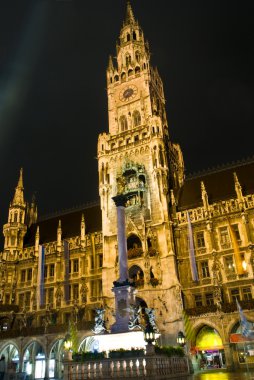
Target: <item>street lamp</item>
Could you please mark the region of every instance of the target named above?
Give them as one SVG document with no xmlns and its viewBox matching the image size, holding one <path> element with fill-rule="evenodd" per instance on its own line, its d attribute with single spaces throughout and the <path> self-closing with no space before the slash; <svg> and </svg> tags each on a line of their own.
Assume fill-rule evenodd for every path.
<svg viewBox="0 0 254 380">
<path fill-rule="evenodd" d="M 72 342 L 70 334 L 68 334 L 70 333 L 66 334 L 64 341 L 64 351 L 63 356 L 64 354 L 64 360 L 72 360 L 72 352 L 71 350 L 72 346 Z"/>
<path fill-rule="evenodd" d="M 153 343 L 155 340 L 155 333 L 152 325 L 148 322 L 145 328 L 144 333 L 144 339 L 147 344 L 146 347 L 146 355 L 153 355 L 154 353 L 154 347 Z"/>
<path fill-rule="evenodd" d="M 182 347 L 184 347 L 186 343 L 186 339 L 184 333 L 181 331 L 179 331 L 177 337 L 177 343 Z"/>
</svg>

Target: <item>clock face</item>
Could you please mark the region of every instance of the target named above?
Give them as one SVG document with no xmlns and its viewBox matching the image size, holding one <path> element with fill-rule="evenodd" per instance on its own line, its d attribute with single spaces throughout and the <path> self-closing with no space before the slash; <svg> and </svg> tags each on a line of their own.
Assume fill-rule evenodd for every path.
<svg viewBox="0 0 254 380">
<path fill-rule="evenodd" d="M 121 91 L 119 96 L 120 100 L 125 102 L 130 100 L 134 99 L 137 94 L 137 87 L 133 85 L 129 85 L 131 86 L 126 87 Z"/>
</svg>

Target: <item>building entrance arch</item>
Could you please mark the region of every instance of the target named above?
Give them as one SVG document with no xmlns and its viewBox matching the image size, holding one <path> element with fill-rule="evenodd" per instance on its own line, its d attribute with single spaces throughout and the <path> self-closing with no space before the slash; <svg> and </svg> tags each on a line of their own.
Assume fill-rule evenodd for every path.
<svg viewBox="0 0 254 380">
<path fill-rule="evenodd" d="M 221 337 L 216 329 L 209 326 L 205 325 L 199 331 L 196 337 L 196 342 L 195 349 L 197 354 L 196 355 L 198 361 L 198 365 L 199 369 L 208 369 L 221 368 L 225 367 L 225 359 L 224 348 Z"/>
</svg>

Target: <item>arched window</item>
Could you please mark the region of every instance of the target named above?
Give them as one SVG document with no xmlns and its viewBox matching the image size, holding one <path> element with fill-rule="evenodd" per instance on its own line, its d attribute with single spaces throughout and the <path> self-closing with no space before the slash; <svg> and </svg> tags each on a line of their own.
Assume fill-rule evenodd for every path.
<svg viewBox="0 0 254 380">
<path fill-rule="evenodd" d="M 121 132 L 125 132 L 124 131 L 128 130 L 128 124 L 126 116 L 122 115 L 119 120 L 120 124 L 120 128 Z"/>
<path fill-rule="evenodd" d="M 136 40 L 136 32 L 134 30 L 133 35 L 133 40 Z"/>
<path fill-rule="evenodd" d="M 133 113 L 133 123 L 134 127 L 138 127 L 137 126 L 141 125 L 141 116 L 139 111 L 135 110 Z"/>
<path fill-rule="evenodd" d="M 131 57 L 129 53 L 127 53 L 125 57 L 126 62 L 126 66 L 129 66 L 127 65 L 131 64 Z"/>
<path fill-rule="evenodd" d="M 159 157 L 160 165 L 163 166 L 164 166 L 164 160 L 162 148 L 160 145 L 159 150 Z"/>
<path fill-rule="evenodd" d="M 124 71 L 121 75 L 121 79 L 123 82 L 126 81 L 126 75 Z"/>
<path fill-rule="evenodd" d="M 137 51 L 135 53 L 135 58 L 137 62 L 140 62 L 140 53 L 141 52 Z"/>
<path fill-rule="evenodd" d="M 18 220 L 18 215 L 16 211 L 14 214 L 14 222 L 17 222 Z"/>
<path fill-rule="evenodd" d="M 135 74 L 139 74 L 140 72 L 140 67 L 138 66 L 136 67 L 135 68 Z"/>
<path fill-rule="evenodd" d="M 134 75 L 133 74 L 133 70 L 131 68 L 128 72 L 128 76 Z"/>
<path fill-rule="evenodd" d="M 119 76 L 117 75 L 115 75 L 114 80 L 115 82 L 119 81 Z"/>
<path fill-rule="evenodd" d="M 130 35 L 131 34 L 127 33 L 127 42 L 130 41 Z"/>
</svg>

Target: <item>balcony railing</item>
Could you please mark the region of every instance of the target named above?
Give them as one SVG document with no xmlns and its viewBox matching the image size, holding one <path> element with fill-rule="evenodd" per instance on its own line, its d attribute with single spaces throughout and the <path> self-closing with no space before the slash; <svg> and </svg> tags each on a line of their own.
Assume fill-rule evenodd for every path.
<svg viewBox="0 0 254 380">
<path fill-rule="evenodd" d="M 208 305 L 204 306 L 200 306 L 193 308 L 186 309 L 186 313 L 191 316 L 196 316 L 209 313 L 215 313 L 218 309 L 219 308 L 215 305 Z M 232 303 L 222 303 L 222 306 L 221 311 L 225 313 L 230 313 L 236 311 L 237 311 L 237 306 L 235 302 L 230 302 Z M 242 300 L 240 301 L 242 309 L 245 310 L 250 310 L 254 309 L 254 301 L 253 299 L 251 300 Z"/>
</svg>

